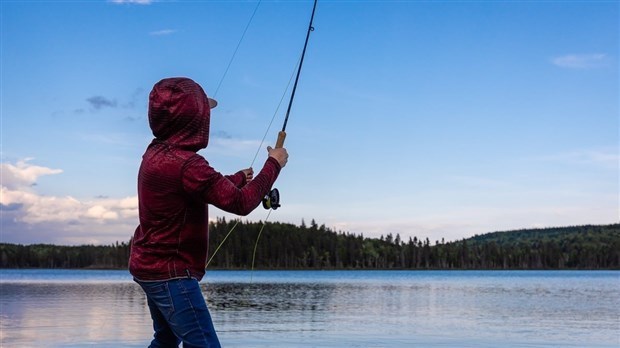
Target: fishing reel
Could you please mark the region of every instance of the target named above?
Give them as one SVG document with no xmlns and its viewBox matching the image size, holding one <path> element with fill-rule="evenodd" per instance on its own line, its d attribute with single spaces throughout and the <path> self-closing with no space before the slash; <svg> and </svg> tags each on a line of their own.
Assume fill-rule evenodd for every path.
<svg viewBox="0 0 620 348">
<path fill-rule="evenodd" d="M 279 207 L 281 206 L 280 203 L 280 196 L 279 192 L 277 188 L 273 188 L 263 199 L 262 202 L 263 207 L 268 210 L 271 209 L 275 210 Z"/>
</svg>

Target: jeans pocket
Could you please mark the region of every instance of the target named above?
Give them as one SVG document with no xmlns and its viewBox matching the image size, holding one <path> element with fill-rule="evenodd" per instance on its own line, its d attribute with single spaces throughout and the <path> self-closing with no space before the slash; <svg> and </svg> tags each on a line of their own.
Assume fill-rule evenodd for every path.
<svg viewBox="0 0 620 348">
<path fill-rule="evenodd" d="M 159 311 L 168 319 L 174 312 L 174 306 L 171 293 L 170 294 L 169 283 L 167 282 L 141 282 L 139 283 L 146 293 L 147 297 L 150 301 L 149 305 L 154 304 Z"/>
</svg>

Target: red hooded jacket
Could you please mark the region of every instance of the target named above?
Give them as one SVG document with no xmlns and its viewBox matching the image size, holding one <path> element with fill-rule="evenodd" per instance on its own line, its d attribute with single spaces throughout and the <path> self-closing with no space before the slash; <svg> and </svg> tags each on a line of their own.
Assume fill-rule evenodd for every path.
<svg viewBox="0 0 620 348">
<path fill-rule="evenodd" d="M 205 159 L 195 152 L 207 146 L 209 137 L 210 109 L 206 94 L 198 84 L 187 78 L 169 78 L 159 81 L 150 93 L 148 114 L 150 126 L 155 137 L 144 153 L 138 175 L 139 225 L 134 233 L 129 264 L 130 273 L 137 279 L 142 281 L 165 280 L 176 278 L 191 277 L 201 280 L 205 272 L 208 244 L 208 204 L 212 204 L 222 210 L 240 215 L 247 215 L 258 206 L 275 181 L 281 168 L 277 160 L 269 157 L 258 175 L 251 182 L 246 183 L 245 174 L 241 171 L 227 177 L 213 169 Z"/>
</svg>

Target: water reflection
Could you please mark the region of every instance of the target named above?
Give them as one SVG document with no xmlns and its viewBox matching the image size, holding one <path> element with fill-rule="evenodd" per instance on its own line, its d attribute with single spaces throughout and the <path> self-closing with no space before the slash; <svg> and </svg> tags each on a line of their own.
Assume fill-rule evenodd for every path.
<svg viewBox="0 0 620 348">
<path fill-rule="evenodd" d="M 150 317 L 146 308 L 144 298 L 137 287 L 129 283 L 125 284 L 62 284 L 58 283 L 46 284 L 10 284 L 2 284 L 2 298 L 0 302 L 2 309 L 2 346 L 27 347 L 62 347 L 74 345 L 87 345 L 99 342 L 121 342 L 130 344 L 143 342 L 145 337 L 150 337 Z"/>
<path fill-rule="evenodd" d="M 227 284 L 225 283 L 216 283 L 214 284 L 203 284 L 202 288 L 210 308 L 217 310 L 227 310 L 254 309 L 262 311 L 307 311 L 324 310 L 325 304 L 329 299 L 337 288 L 337 286 L 328 284 L 268 284 L 262 283 L 258 284 L 236 283 Z"/>
<path fill-rule="evenodd" d="M 620 345 L 620 273 L 612 272 L 603 277 L 596 273 L 572 273 L 566 276 L 523 276 L 471 273 L 372 273 L 366 278 L 355 272 L 333 273 L 265 273 L 253 283 L 228 275 L 200 284 L 224 347 L 400 347 L 423 346 L 474 347 L 546 347 L 551 346 L 574 347 L 616 347 Z M 0 289 L 0 347 L 78 347 L 83 346 L 120 347 L 145 347 L 152 336 L 150 316 L 141 289 L 125 277 L 111 280 L 80 282 L 65 273 L 55 276 L 46 273 L 44 282 L 2 277 Z"/>
</svg>

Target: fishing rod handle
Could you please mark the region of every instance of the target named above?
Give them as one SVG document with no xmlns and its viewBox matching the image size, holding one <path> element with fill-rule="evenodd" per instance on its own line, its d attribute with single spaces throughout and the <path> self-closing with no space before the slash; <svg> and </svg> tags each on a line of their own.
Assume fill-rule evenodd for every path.
<svg viewBox="0 0 620 348">
<path fill-rule="evenodd" d="M 275 148 L 281 148 L 283 147 L 286 136 L 286 132 L 284 131 L 280 131 L 278 134 L 277 142 L 276 143 Z"/>
</svg>

